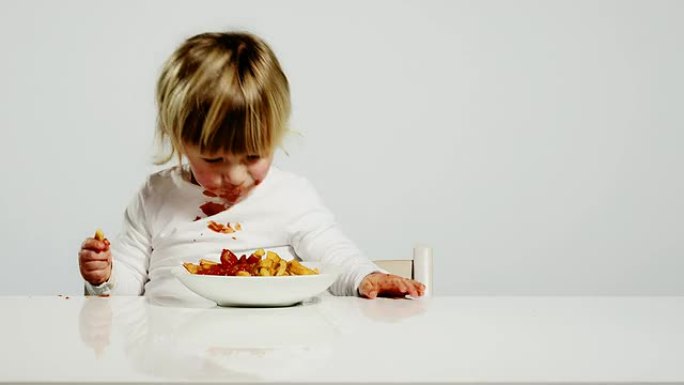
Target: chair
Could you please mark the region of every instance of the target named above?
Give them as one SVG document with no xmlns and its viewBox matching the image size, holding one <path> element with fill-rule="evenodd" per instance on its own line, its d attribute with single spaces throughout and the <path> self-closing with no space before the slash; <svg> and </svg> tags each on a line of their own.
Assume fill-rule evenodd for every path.
<svg viewBox="0 0 684 385">
<path fill-rule="evenodd" d="M 425 296 L 431 296 L 433 289 L 433 257 L 431 247 L 420 245 L 413 248 L 413 259 L 389 260 L 375 260 L 372 262 L 382 269 L 392 274 L 411 279 L 417 280 L 426 285 Z"/>
</svg>

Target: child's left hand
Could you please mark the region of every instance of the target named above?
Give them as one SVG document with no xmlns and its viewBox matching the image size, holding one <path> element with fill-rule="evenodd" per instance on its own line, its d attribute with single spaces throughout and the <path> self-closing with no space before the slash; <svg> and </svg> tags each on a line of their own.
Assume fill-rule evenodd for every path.
<svg viewBox="0 0 684 385">
<path fill-rule="evenodd" d="M 365 277 L 359 286 L 358 291 L 361 296 L 372 299 L 378 296 L 389 297 L 402 297 L 409 295 L 416 297 L 424 295 L 425 291 L 425 285 L 417 281 L 390 274 L 380 273 L 372 273 Z"/>
</svg>

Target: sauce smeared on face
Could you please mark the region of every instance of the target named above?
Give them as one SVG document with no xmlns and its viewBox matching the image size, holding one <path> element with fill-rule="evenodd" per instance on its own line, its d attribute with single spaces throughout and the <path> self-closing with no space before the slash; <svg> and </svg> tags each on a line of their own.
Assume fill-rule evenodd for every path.
<svg viewBox="0 0 684 385">
<path fill-rule="evenodd" d="M 236 187 L 226 192 L 219 195 L 222 199 L 231 204 L 232 204 L 236 203 L 241 196 L 242 194 L 242 188 Z"/>
<path fill-rule="evenodd" d="M 204 196 L 212 198 L 220 198 L 229 207 L 236 204 L 247 196 L 253 188 L 259 185 L 267 175 L 273 159 L 272 154 L 255 158 L 242 155 L 237 155 L 222 151 L 211 153 L 204 153 L 195 145 L 184 143 L 183 154 L 187 159 L 190 167 L 191 183 L 202 187 Z"/>
</svg>

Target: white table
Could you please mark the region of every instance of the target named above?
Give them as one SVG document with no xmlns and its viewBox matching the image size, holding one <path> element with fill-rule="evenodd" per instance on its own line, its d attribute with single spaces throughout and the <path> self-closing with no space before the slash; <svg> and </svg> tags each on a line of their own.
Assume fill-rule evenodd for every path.
<svg viewBox="0 0 684 385">
<path fill-rule="evenodd" d="M 366 300 L 358 298 L 323 296 L 303 305 L 278 309 L 208 308 L 193 304 L 138 297 L 33 297 L 0 297 L 0 347 L 1 351 L 0 382 L 65 383 L 289 382 L 334 383 L 358 382 L 661 382 L 684 381 L 684 297 L 438 297 L 422 300 Z"/>
</svg>

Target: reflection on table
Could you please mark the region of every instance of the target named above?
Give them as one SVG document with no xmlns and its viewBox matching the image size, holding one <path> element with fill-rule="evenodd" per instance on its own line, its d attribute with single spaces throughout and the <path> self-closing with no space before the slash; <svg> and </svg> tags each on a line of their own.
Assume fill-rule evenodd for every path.
<svg viewBox="0 0 684 385">
<path fill-rule="evenodd" d="M 147 298 L 143 301 L 121 301 L 117 298 L 87 297 L 80 313 L 80 334 L 85 344 L 91 348 L 96 357 L 101 357 L 111 338 L 111 333 L 116 333 L 125 340 L 126 354 L 132 366 L 141 372 L 160 378 L 194 380 L 225 378 L 242 381 L 285 380 L 299 378 L 314 370 L 330 358 L 334 342 L 345 333 L 352 333 L 361 318 L 369 317 L 385 322 L 395 322 L 423 311 L 423 302 L 408 300 L 376 300 L 373 306 L 360 306 L 360 302 L 331 303 L 324 300 L 328 294 L 291 307 L 273 308 L 222 308 L 208 302 L 181 300 L 174 298 Z M 118 302 L 116 311 L 112 310 L 113 302 Z"/>
<path fill-rule="evenodd" d="M 417 300 L 401 300 L 322 296 L 290 308 L 220 308 L 210 303 L 171 298 L 31 296 L 27 297 L 0 297 L 0 336 L 3 364 L 0 370 L 0 383 L 80 383 L 275 382 L 340 383 L 369 382 L 514 382 L 518 383 L 577 382 L 684 382 L 684 297 L 439 297 Z"/>
</svg>

